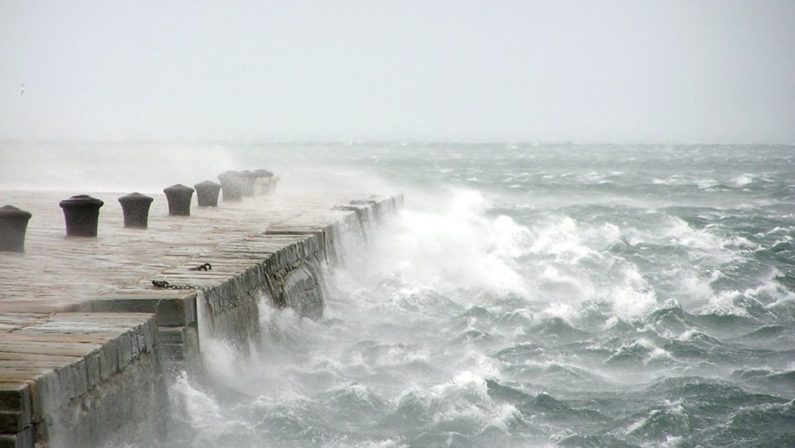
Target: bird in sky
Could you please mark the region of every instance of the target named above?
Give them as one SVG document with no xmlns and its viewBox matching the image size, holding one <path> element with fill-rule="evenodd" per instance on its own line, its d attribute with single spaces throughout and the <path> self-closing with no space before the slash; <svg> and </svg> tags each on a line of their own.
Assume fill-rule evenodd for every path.
<svg viewBox="0 0 795 448">
<path fill-rule="evenodd" d="M 23 96 L 24 96 L 25 91 L 25 87 L 24 82 L 21 87 L 20 95 Z"/>
</svg>

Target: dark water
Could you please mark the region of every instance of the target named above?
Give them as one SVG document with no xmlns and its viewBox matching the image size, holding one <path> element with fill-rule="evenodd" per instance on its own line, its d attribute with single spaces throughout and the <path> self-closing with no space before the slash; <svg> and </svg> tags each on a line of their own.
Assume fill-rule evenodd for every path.
<svg viewBox="0 0 795 448">
<path fill-rule="evenodd" d="M 190 446 L 476 447 L 529 446 L 596 447 L 698 447 L 795 446 L 795 146 L 380 145 L 221 147 L 235 164 L 268 164 L 283 174 L 283 189 L 310 189 L 316 185 L 403 190 L 407 195 L 407 209 L 373 237 L 366 250 L 349 249 L 346 266 L 327 273 L 331 293 L 324 318 L 315 322 L 296 318 L 289 312 L 269 311 L 262 318 L 265 336 L 262 347 L 249 356 L 238 355 L 221 340 L 205 343 L 205 355 L 218 387 L 201 386 L 184 377 L 172 389 L 183 431 L 172 443 Z"/>
</svg>

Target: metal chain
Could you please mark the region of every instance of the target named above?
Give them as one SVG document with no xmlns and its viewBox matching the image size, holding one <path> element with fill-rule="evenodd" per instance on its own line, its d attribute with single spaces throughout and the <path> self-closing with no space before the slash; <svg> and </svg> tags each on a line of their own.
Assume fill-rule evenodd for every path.
<svg viewBox="0 0 795 448">
<path fill-rule="evenodd" d="M 171 284 L 167 281 L 163 280 L 152 280 L 151 282 L 154 287 L 164 289 L 174 289 L 178 290 L 193 289 L 197 289 L 199 288 L 194 286 L 188 285 L 175 285 Z"/>
<path fill-rule="evenodd" d="M 188 268 L 188 270 L 195 271 L 207 271 L 212 270 L 212 265 L 209 263 L 204 263 L 200 265 L 195 267 Z"/>
<path fill-rule="evenodd" d="M 171 284 L 167 281 L 163 280 L 152 280 L 151 283 L 154 287 L 164 289 L 173 289 L 177 290 L 192 289 L 199 289 L 198 287 L 189 285 L 177 285 Z M 207 271 L 212 270 L 212 265 L 209 263 L 204 263 L 198 266 L 189 268 L 187 270 L 198 271 Z"/>
</svg>

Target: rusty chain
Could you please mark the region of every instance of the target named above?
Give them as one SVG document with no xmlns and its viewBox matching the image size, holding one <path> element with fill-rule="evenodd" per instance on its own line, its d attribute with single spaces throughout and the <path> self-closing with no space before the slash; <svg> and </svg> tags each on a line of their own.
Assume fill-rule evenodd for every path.
<svg viewBox="0 0 795 448">
<path fill-rule="evenodd" d="M 209 263 L 204 263 L 200 265 L 195 267 L 188 268 L 188 270 L 195 271 L 207 271 L 212 270 L 212 265 Z"/>
<path fill-rule="evenodd" d="M 176 285 L 172 284 L 165 280 L 152 280 L 151 283 L 155 288 L 166 289 L 182 290 L 191 289 L 199 289 L 198 287 L 190 285 Z M 198 266 L 189 268 L 187 270 L 196 271 L 207 271 L 212 270 L 212 265 L 209 263 L 204 263 Z"/>
<path fill-rule="evenodd" d="M 178 290 L 187 289 L 197 289 L 197 287 L 189 285 L 177 285 L 171 284 L 167 281 L 163 280 L 152 280 L 151 282 L 154 287 L 164 289 L 174 289 Z"/>
</svg>

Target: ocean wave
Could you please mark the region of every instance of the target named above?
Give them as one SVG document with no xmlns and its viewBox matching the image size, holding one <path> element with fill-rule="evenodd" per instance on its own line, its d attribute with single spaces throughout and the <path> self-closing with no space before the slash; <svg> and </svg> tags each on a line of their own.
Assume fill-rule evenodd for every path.
<svg viewBox="0 0 795 448">
<path fill-rule="evenodd" d="M 568 420 L 576 420 L 581 422 L 600 423 L 610 419 L 599 412 L 590 409 L 575 408 L 545 393 L 540 393 L 534 396 L 511 387 L 502 385 L 496 381 L 490 379 L 487 384 L 489 396 L 494 400 L 512 403 L 523 415 L 537 419 Z"/>
<path fill-rule="evenodd" d="M 574 387 L 586 387 L 591 388 L 612 387 L 613 385 L 608 377 L 598 373 L 593 368 L 589 369 L 556 361 L 526 360 L 522 362 L 517 362 L 504 366 L 503 371 L 504 375 L 514 380 L 531 382 L 541 387 L 554 387 L 560 389 L 568 389 Z"/>
<path fill-rule="evenodd" d="M 795 446 L 795 400 L 783 403 L 750 404 L 742 407 L 732 415 L 729 421 L 719 434 L 715 436 L 714 441 L 720 443 L 725 443 L 737 446 L 746 446 L 751 443 L 757 443 L 762 438 L 768 446 Z"/>
<path fill-rule="evenodd" d="M 783 396 L 795 397 L 795 370 L 775 370 L 760 368 L 754 369 L 740 369 L 732 372 L 731 378 L 739 380 L 750 386 L 756 386 L 757 390 L 773 391 Z"/>
<path fill-rule="evenodd" d="M 549 343 L 566 343 L 585 339 L 589 337 L 589 333 L 575 327 L 564 319 L 559 317 L 543 318 L 533 323 L 523 331 L 521 338 L 525 340 L 538 340 L 545 341 Z"/>
<path fill-rule="evenodd" d="M 688 409 L 681 400 L 665 401 L 661 406 L 644 411 L 629 418 L 630 423 L 623 430 L 624 434 L 646 440 L 666 441 L 673 436 L 685 437 L 691 434 L 702 430 L 711 424 L 711 420 L 697 414 Z"/>
<path fill-rule="evenodd" d="M 795 347 L 795 331 L 789 326 L 777 324 L 766 324 L 758 327 L 752 331 L 737 337 L 735 340 L 744 344 L 759 347 L 778 349 Z"/>
<path fill-rule="evenodd" d="M 588 434 L 590 435 L 573 435 L 564 437 L 559 441 L 557 442 L 557 446 L 568 448 L 601 448 L 605 447 L 618 448 L 641 448 L 641 445 L 632 444 L 610 435 Z"/>
<path fill-rule="evenodd" d="M 646 338 L 641 338 L 636 341 L 627 344 L 623 344 L 610 356 L 604 362 L 605 366 L 616 367 L 645 366 L 654 366 L 671 365 L 679 361 L 668 351 Z"/>
<path fill-rule="evenodd" d="M 358 383 L 352 383 L 345 385 L 341 385 L 317 397 L 318 405 L 322 406 L 328 417 L 340 422 L 344 422 L 349 425 L 346 429 L 350 430 L 355 428 L 366 427 L 378 422 L 391 408 L 390 403 L 366 386 Z"/>
</svg>

